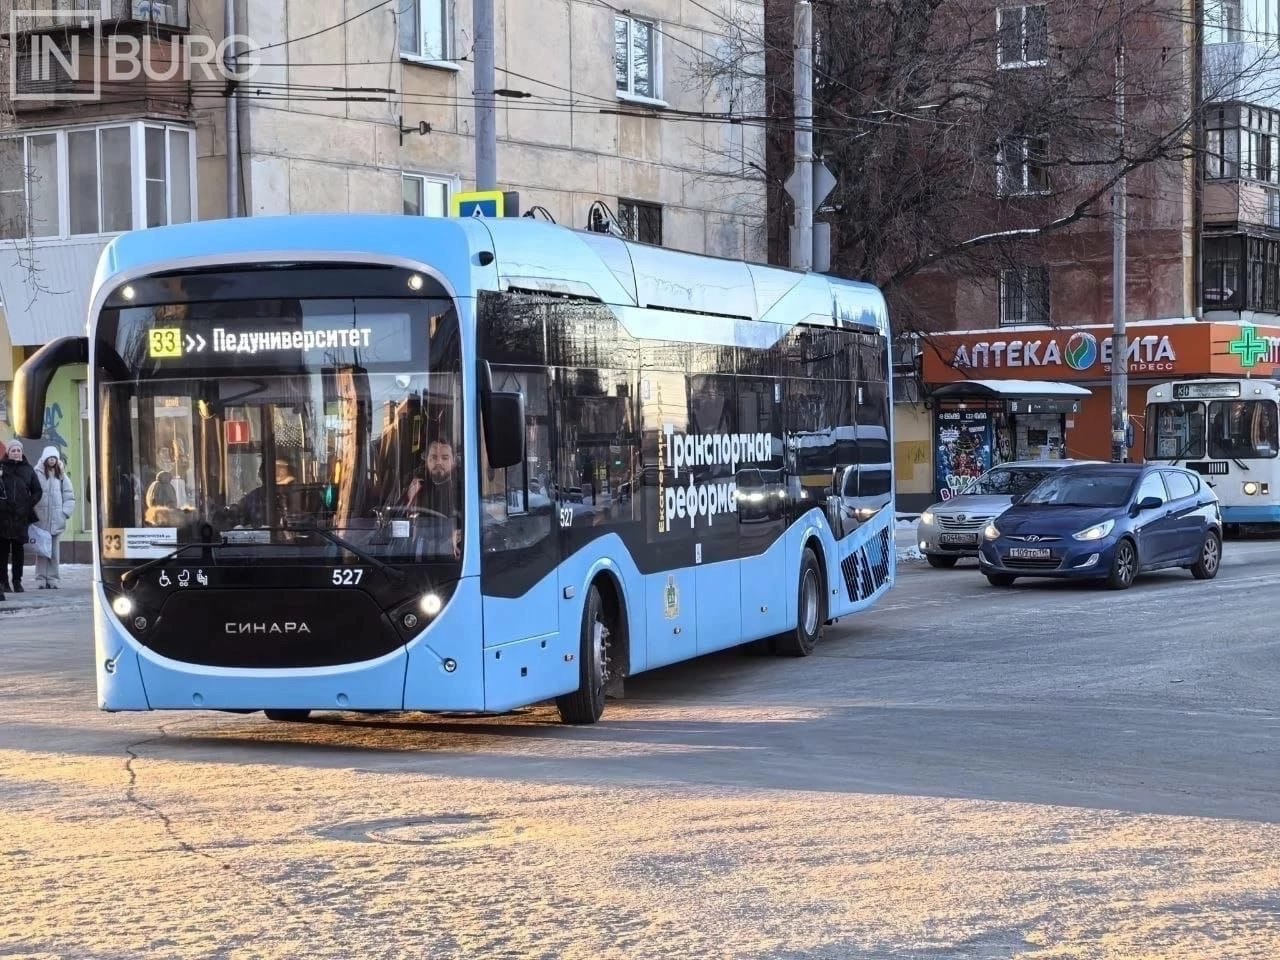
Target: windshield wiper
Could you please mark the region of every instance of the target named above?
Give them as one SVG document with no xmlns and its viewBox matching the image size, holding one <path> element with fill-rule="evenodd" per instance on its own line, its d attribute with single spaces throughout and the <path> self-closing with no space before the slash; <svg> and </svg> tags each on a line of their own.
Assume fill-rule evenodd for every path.
<svg viewBox="0 0 1280 960">
<path fill-rule="evenodd" d="M 288 525 L 287 529 L 299 532 L 315 533 L 335 545 L 344 548 L 363 561 L 399 581 L 403 581 L 408 574 L 400 568 L 389 565 L 363 549 L 326 529 L 314 524 L 303 524 L 293 523 Z"/>
</svg>

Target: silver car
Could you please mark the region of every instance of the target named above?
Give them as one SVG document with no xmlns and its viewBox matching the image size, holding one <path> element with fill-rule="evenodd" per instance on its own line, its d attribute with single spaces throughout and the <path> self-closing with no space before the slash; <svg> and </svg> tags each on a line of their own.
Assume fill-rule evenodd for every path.
<svg viewBox="0 0 1280 960">
<path fill-rule="evenodd" d="M 1007 462 L 991 469 L 950 498 L 936 503 L 923 512 L 917 525 L 917 545 L 932 567 L 951 568 L 962 558 L 977 558 L 981 533 L 985 526 L 1010 507 L 1014 497 L 1030 490 L 1057 469 L 1092 461 L 1070 460 L 1033 460 Z"/>
</svg>

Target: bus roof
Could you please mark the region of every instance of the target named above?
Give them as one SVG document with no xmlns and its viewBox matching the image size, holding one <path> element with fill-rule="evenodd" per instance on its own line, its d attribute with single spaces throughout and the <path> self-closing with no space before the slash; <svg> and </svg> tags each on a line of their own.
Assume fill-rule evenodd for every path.
<svg viewBox="0 0 1280 960">
<path fill-rule="evenodd" d="M 514 290 L 583 297 L 611 304 L 748 319 L 833 326 L 863 326 L 888 334 L 887 310 L 881 292 L 872 285 L 730 259 L 687 253 L 623 240 L 611 235 L 581 231 L 529 218 L 437 218 L 373 214 L 298 214 L 285 216 L 224 219 L 128 232 L 112 240 L 100 258 L 91 302 L 96 306 L 106 292 L 131 279 L 159 272 L 261 262 L 336 261 L 387 262 L 436 272 L 456 295 L 466 297 L 483 290 Z M 492 263 L 481 264 L 484 253 L 493 254 Z"/>
</svg>

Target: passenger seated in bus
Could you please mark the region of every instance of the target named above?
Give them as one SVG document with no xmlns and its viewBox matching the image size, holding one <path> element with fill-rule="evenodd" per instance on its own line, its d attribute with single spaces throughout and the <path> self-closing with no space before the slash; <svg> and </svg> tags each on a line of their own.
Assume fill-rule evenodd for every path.
<svg viewBox="0 0 1280 960">
<path fill-rule="evenodd" d="M 177 508 L 179 504 L 177 494 L 172 482 L 172 474 L 166 470 L 160 470 L 157 474 L 155 479 L 148 487 L 145 497 L 146 508 Z"/>
<path fill-rule="evenodd" d="M 459 492 L 456 471 L 456 460 L 452 443 L 444 436 L 436 436 L 429 440 L 419 465 L 411 472 L 403 504 L 411 515 L 416 510 L 424 510 L 439 515 L 452 523 L 453 554 L 456 560 L 461 556 L 461 534 L 458 505 Z"/>
<path fill-rule="evenodd" d="M 265 475 L 265 459 L 259 469 L 259 477 L 263 480 L 263 484 L 248 493 L 242 500 L 240 504 L 246 523 L 251 526 L 258 527 L 266 526 L 268 521 L 267 510 Z M 275 484 L 277 488 L 286 487 L 297 482 L 290 461 L 284 458 L 276 458 L 275 463 Z M 283 498 L 277 494 L 277 515 L 283 511 Z"/>
</svg>

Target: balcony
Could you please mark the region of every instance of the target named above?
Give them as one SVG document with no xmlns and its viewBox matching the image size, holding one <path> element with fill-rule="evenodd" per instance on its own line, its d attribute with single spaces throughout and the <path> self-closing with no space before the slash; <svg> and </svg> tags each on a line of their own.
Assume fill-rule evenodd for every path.
<svg viewBox="0 0 1280 960">
<path fill-rule="evenodd" d="M 111 33 L 135 24 L 177 32 L 190 30 L 189 0 L 11 0 L 12 17 L 6 20 L 0 28 L 2 36 L 58 30 L 91 31 L 96 20 L 104 32 Z M 88 20 L 83 16 L 89 10 Z"/>
</svg>

